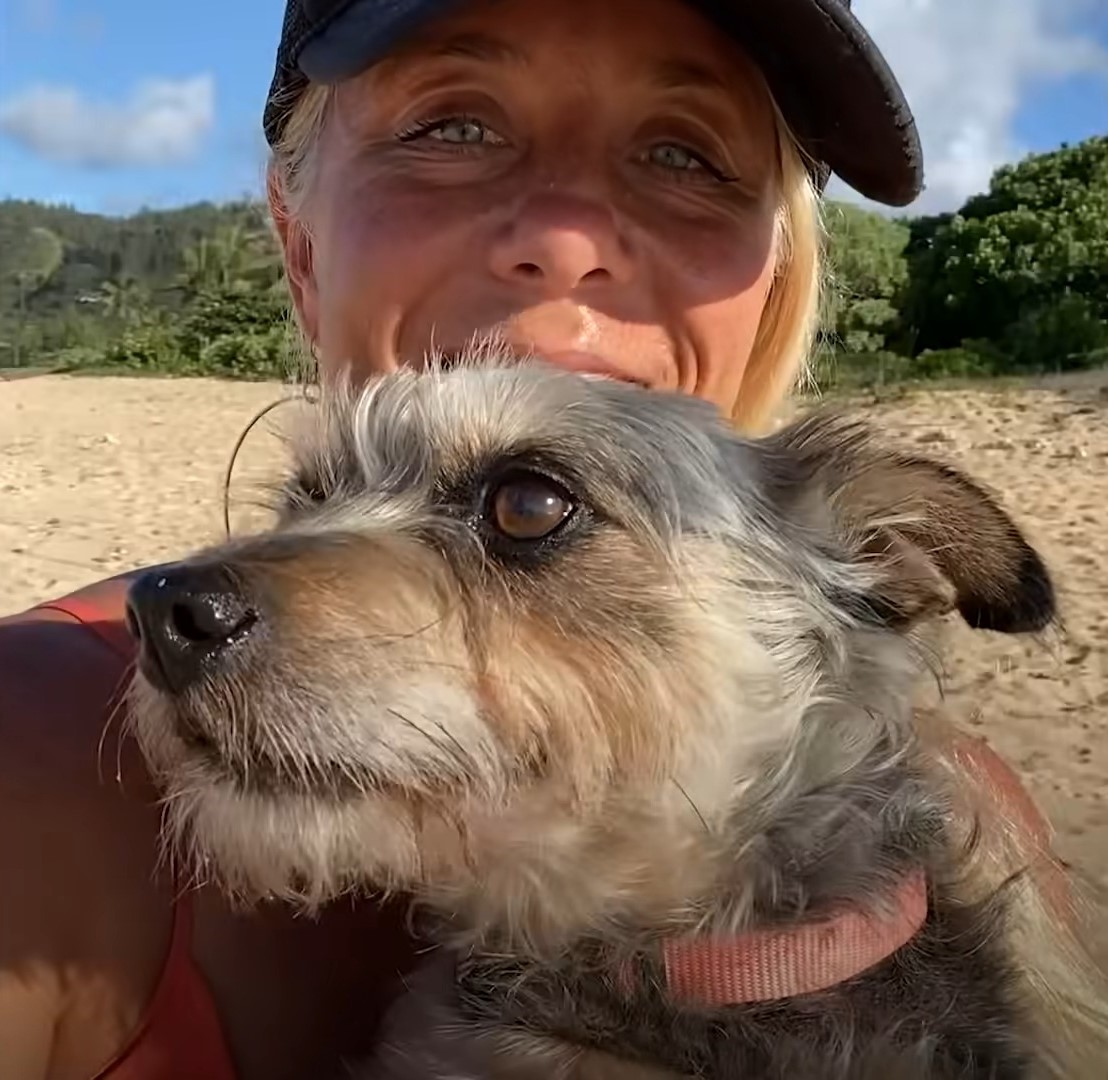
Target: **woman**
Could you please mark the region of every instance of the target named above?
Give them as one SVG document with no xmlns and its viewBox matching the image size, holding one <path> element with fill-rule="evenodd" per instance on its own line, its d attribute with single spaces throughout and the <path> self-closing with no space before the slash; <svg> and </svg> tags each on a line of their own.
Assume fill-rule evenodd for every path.
<svg viewBox="0 0 1108 1080">
<path fill-rule="evenodd" d="M 539 350 L 557 364 L 704 396 L 752 431 L 762 425 L 795 381 L 809 347 L 819 299 L 818 191 L 829 167 L 869 197 L 900 206 L 921 190 L 920 153 L 911 116 L 880 56 L 840 0 L 795 0 L 700 7 L 675 0 L 503 0 L 446 5 L 429 2 L 290 0 L 264 124 L 273 152 L 268 188 L 299 324 L 325 378 L 347 367 L 369 373 L 419 361 L 428 346 L 456 349 L 474 332 L 496 328 L 519 351 Z M 139 1080 L 326 1075 L 341 1054 L 365 1050 L 378 1014 L 410 957 L 398 910 L 337 904 L 313 922 L 277 907 L 240 913 L 208 887 L 190 891 L 157 872 L 157 799 L 132 743 L 108 725 L 131 652 L 117 579 L 0 623 L 0 1075 L 11 1080 Z M 1004 767 L 979 752 L 976 761 L 1015 799 L 1023 797 Z"/>
</svg>

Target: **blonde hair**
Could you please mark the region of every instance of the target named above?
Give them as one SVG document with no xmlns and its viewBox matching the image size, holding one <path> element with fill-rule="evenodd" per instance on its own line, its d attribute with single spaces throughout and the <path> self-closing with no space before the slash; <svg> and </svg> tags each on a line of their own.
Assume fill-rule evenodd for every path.
<svg viewBox="0 0 1108 1080">
<path fill-rule="evenodd" d="M 767 429 L 790 392 L 808 376 L 809 361 L 821 313 L 823 290 L 823 227 L 820 196 L 812 179 L 809 161 L 763 81 L 764 94 L 772 106 L 776 128 L 779 192 L 776 270 L 732 417 L 742 431 L 755 434 Z M 272 206 L 293 217 L 302 218 L 305 200 L 312 189 L 317 147 L 333 96 L 333 89 L 312 83 L 291 106 L 285 126 L 270 159 L 266 177 Z"/>
</svg>

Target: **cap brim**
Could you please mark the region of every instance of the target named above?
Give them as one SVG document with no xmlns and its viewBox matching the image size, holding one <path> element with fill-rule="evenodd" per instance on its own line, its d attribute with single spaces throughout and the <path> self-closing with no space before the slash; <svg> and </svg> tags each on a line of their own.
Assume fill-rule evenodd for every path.
<svg viewBox="0 0 1108 1080">
<path fill-rule="evenodd" d="M 828 165 L 833 173 L 865 197 L 893 206 L 907 206 L 923 189 L 922 150 L 914 117 L 902 90 L 879 49 L 858 20 L 840 0 L 774 0 L 760 3 L 732 1 L 701 5 L 735 34 L 763 71 L 782 112 L 807 153 Z"/>
<path fill-rule="evenodd" d="M 923 190 L 922 152 L 914 119 L 904 94 L 875 43 L 841 0 L 717 0 L 695 4 L 714 22 L 737 39 L 760 66 L 782 112 L 806 153 L 864 196 L 890 206 L 906 206 Z M 324 25 L 318 26 L 289 48 L 288 57 L 299 70 L 279 72 L 273 83 L 287 94 L 303 79 L 327 84 L 353 77 L 384 56 L 431 18 L 442 15 L 461 0 L 354 0 Z M 264 124 L 271 141 L 282 120 L 274 98 L 266 106 Z"/>
</svg>

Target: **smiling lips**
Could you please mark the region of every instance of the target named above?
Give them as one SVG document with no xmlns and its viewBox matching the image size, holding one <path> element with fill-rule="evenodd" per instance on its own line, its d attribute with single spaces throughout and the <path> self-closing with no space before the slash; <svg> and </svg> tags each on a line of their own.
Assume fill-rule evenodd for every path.
<svg viewBox="0 0 1108 1080">
<path fill-rule="evenodd" d="M 598 354 L 580 350 L 554 350 L 546 351 L 537 347 L 515 350 L 519 360 L 541 360 L 564 370 L 581 374 L 601 377 L 642 386 L 646 385 L 642 378 L 631 374 L 624 366 Z M 462 355 L 467 350 L 461 349 L 449 349 L 441 351 L 448 367 L 452 360 Z"/>
<path fill-rule="evenodd" d="M 633 377 L 621 366 L 599 355 L 582 351 L 554 351 L 535 353 L 548 362 L 565 370 L 586 374 L 601 376 L 621 381 L 641 384 L 641 380 Z"/>
</svg>

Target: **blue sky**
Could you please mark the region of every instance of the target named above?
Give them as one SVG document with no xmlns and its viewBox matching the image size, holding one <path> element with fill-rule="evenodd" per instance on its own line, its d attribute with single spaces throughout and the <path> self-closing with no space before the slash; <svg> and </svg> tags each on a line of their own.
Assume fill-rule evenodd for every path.
<svg viewBox="0 0 1108 1080">
<path fill-rule="evenodd" d="M 67 160 L 56 147 L 44 150 L 0 127 L 0 194 L 68 202 L 88 211 L 121 212 L 146 204 L 162 206 L 204 199 L 222 200 L 258 190 L 265 155 L 259 124 L 284 6 L 277 0 L 71 0 L 1 0 L 0 117 L 5 103 L 26 102 L 32 91 L 43 88 L 75 90 L 79 108 L 72 120 L 80 121 L 89 104 L 111 108 L 122 123 L 137 122 L 144 108 L 156 109 L 154 100 L 140 101 L 142 83 L 157 80 L 178 84 L 162 122 L 179 132 L 146 158 L 139 147 L 117 148 L 116 161 L 88 161 L 90 147 L 78 147 L 76 160 Z M 105 131 L 104 145 L 119 140 L 120 131 Z M 104 157 L 112 157 L 112 146 L 105 145 Z"/>
<path fill-rule="evenodd" d="M 3 0 L 0 10 L 0 196 L 32 197 L 110 214 L 205 199 L 220 200 L 258 192 L 264 159 L 260 115 L 283 11 L 279 0 Z M 1027 151 L 1048 149 L 1108 130 L 1108 0 L 855 0 L 855 7 L 888 55 L 920 117 L 931 188 L 918 209 L 949 208 L 986 184 L 993 166 Z"/>
<path fill-rule="evenodd" d="M 1099 64 L 1094 61 L 1090 70 L 1083 70 L 1036 86 L 1027 94 L 1017 115 L 1016 130 L 1018 139 L 1031 148 L 1051 147 L 1063 142 L 1075 142 L 1092 135 L 1108 135 L 1108 0 L 1087 0 L 1074 21 L 1074 30 L 1102 51 Z"/>
<path fill-rule="evenodd" d="M 1018 114 L 1015 129 L 1017 138 L 1031 149 L 1052 148 L 1063 142 L 1076 142 L 1092 135 L 1108 135 L 1108 79 L 1090 74 L 1081 74 L 1044 86 L 1028 96 Z M 1108 23 L 1101 39 L 1108 44 Z"/>
</svg>

